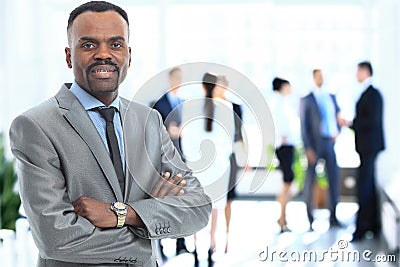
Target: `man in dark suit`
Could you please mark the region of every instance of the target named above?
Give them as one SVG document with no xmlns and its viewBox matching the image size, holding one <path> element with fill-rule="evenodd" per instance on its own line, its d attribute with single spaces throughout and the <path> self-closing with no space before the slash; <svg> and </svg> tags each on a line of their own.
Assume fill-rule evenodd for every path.
<svg viewBox="0 0 400 267">
<path fill-rule="evenodd" d="M 182 72 L 180 68 L 176 67 L 169 71 L 169 91 L 165 94 L 152 105 L 161 115 L 165 126 L 175 146 L 183 158 L 183 154 L 181 150 L 180 139 L 180 127 L 182 120 L 182 107 L 183 99 L 179 98 L 177 94 L 180 87 L 182 83 Z"/>
<path fill-rule="evenodd" d="M 339 132 L 339 114 L 340 110 L 334 95 L 329 93 L 322 87 L 323 83 L 322 71 L 316 68 L 313 72 L 314 81 L 316 86 L 312 92 L 301 99 L 300 108 L 301 130 L 302 137 L 308 162 L 308 166 L 306 174 L 306 178 L 303 191 L 303 195 L 307 206 L 307 213 L 311 230 L 314 218 L 312 213 L 313 209 L 313 189 L 316 175 L 315 170 L 316 165 L 319 159 L 324 159 L 326 167 L 329 184 L 330 202 L 329 209 L 331 213 L 330 218 L 331 225 L 339 225 L 335 215 L 339 194 L 339 170 L 337 165 L 336 156 L 334 149 L 335 140 Z"/>
<path fill-rule="evenodd" d="M 182 122 L 182 106 L 183 100 L 177 96 L 178 91 L 182 83 L 182 71 L 179 67 L 175 67 L 170 70 L 168 74 L 169 78 L 169 91 L 165 94 L 157 101 L 152 105 L 161 115 L 165 126 L 168 132 L 173 143 L 177 149 L 183 159 L 183 154 L 181 148 L 180 130 L 180 126 Z M 176 253 L 177 255 L 183 252 L 187 252 L 188 251 L 186 247 L 184 238 L 178 238 L 176 242 Z M 165 258 L 162 246 L 160 242 L 161 254 Z"/>
<path fill-rule="evenodd" d="M 379 212 L 375 179 L 375 163 L 378 153 L 385 149 L 382 118 L 383 116 L 383 100 L 380 93 L 371 83 L 371 78 L 373 74 L 372 66 L 370 62 L 365 61 L 358 64 L 357 75 L 357 79 L 363 86 L 364 91 L 361 95 L 356 105 L 356 113 L 352 127 L 355 132 L 355 136 L 356 150 L 360 157 L 360 163 L 357 184 L 357 193 L 359 209 L 356 222 L 356 230 L 353 235 L 353 242 L 362 239 L 367 231 L 371 231 L 375 234 L 378 234 L 380 230 Z"/>
</svg>

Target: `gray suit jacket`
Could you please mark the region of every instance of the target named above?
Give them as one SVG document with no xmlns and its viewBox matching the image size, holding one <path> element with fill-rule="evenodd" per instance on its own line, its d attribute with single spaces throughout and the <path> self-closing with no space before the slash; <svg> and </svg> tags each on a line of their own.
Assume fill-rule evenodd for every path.
<svg viewBox="0 0 400 267">
<path fill-rule="evenodd" d="M 153 240 L 167 237 L 174 238 L 192 235 L 207 224 L 211 208 L 210 199 L 204 192 L 198 181 L 182 161 L 171 141 L 160 116 L 156 111 L 136 103 L 121 99 L 120 109 L 123 120 L 126 166 L 125 194 L 123 195 L 111 160 L 98 132 L 84 108 L 68 88 L 71 84 L 64 84 L 56 96 L 17 117 L 13 122 L 10 131 L 11 149 L 17 160 L 21 199 L 27 215 L 35 242 L 40 252 L 38 266 L 128 266 L 156 266 L 157 255 Z M 81 196 L 85 196 L 109 203 L 116 201 L 125 202 L 135 210 L 144 222 L 145 228 L 124 227 L 119 229 L 98 229 L 86 219 L 75 214 L 71 203 Z M 150 198 L 149 193 L 158 180 L 160 174 L 166 171 L 183 173 L 187 183 L 184 196 L 168 196 L 161 200 Z"/>
</svg>

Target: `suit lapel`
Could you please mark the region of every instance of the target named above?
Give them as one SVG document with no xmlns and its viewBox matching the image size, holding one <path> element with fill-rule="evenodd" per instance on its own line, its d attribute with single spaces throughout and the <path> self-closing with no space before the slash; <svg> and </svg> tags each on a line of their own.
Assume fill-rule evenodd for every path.
<svg viewBox="0 0 400 267">
<path fill-rule="evenodd" d="M 130 102 L 120 97 L 120 109 L 122 121 L 124 141 L 124 146 L 126 166 L 125 171 L 125 193 L 124 200 L 126 200 L 130 194 L 133 187 L 133 178 L 134 180 L 133 171 L 139 166 L 136 166 L 137 159 L 137 155 L 139 155 L 138 146 L 137 140 L 143 140 L 138 135 L 139 133 L 137 127 L 138 123 L 136 115 L 133 111 L 128 109 L 132 109 Z"/>
<path fill-rule="evenodd" d="M 370 85 L 368 88 L 363 91 L 358 100 L 356 104 L 356 107 L 361 108 L 361 106 L 364 106 L 364 102 L 366 101 L 368 93 L 372 91 L 373 89 L 374 88 Z"/>
<path fill-rule="evenodd" d="M 313 113 L 318 114 L 316 115 L 320 118 L 319 119 L 322 117 L 320 109 L 317 101 L 316 98 L 312 92 L 310 95 L 311 105 L 314 106 L 314 110 L 315 112 Z"/>
<path fill-rule="evenodd" d="M 172 106 L 167 97 L 167 94 L 164 94 L 163 97 L 164 100 L 167 105 L 167 117 L 169 113 L 173 110 Z"/>
<path fill-rule="evenodd" d="M 122 194 L 114 168 L 112 162 L 97 130 L 84 108 L 80 103 L 68 89 L 66 86 L 63 86 L 59 93 L 55 96 L 59 104 L 60 108 L 67 110 L 64 115 L 76 132 L 78 133 L 88 146 L 99 164 L 115 195 L 118 200 L 122 200 Z"/>
</svg>

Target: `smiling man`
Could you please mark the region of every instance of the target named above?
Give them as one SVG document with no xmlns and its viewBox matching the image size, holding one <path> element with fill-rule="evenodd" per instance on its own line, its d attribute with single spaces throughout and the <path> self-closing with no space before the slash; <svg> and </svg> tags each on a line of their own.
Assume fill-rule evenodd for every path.
<svg viewBox="0 0 400 267">
<path fill-rule="evenodd" d="M 10 135 L 12 152 L 17 158 L 21 197 L 32 231 L 33 236 L 40 253 L 37 266 L 157 266 L 156 239 L 184 237 L 198 231 L 207 224 L 211 208 L 210 201 L 197 180 L 183 162 L 171 141 L 160 116 L 157 112 L 144 106 L 126 100 L 118 96 L 119 85 L 124 81 L 131 61 L 131 49 L 128 45 L 129 37 L 129 23 L 127 13 L 118 6 L 102 1 L 93 1 L 80 6 L 71 12 L 67 29 L 69 46 L 65 50 L 67 66 L 73 70 L 75 82 L 71 84 L 64 84 L 56 96 L 17 117 L 11 126 Z"/>
</svg>

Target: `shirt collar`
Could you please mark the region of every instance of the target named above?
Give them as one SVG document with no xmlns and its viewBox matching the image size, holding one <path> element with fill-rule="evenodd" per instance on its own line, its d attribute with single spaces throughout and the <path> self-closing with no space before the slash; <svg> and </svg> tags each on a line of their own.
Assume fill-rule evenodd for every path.
<svg viewBox="0 0 400 267">
<path fill-rule="evenodd" d="M 167 99 L 171 105 L 173 109 L 174 108 L 177 107 L 181 102 L 180 98 L 178 96 L 171 94 L 173 93 L 168 92 L 166 95 Z"/>
<path fill-rule="evenodd" d="M 370 77 L 366 78 L 361 84 L 362 84 L 362 87 L 364 90 L 370 87 L 368 86 L 371 86 L 372 82 L 372 78 Z"/>
<path fill-rule="evenodd" d="M 169 101 L 175 101 L 176 102 L 179 98 L 175 95 L 174 95 L 170 92 L 169 91 L 166 95 Z"/>
<path fill-rule="evenodd" d="M 105 107 L 105 105 L 100 101 L 80 87 L 75 81 L 71 86 L 70 90 L 77 98 L 85 109 L 86 111 L 94 109 L 98 107 Z M 114 100 L 109 106 L 110 107 L 115 107 L 118 111 L 119 109 L 119 96 L 117 96 Z"/>
<path fill-rule="evenodd" d="M 312 90 L 312 91 L 315 97 L 316 96 L 320 96 L 324 91 L 323 87 L 319 87 L 315 85 L 313 89 Z"/>
</svg>

